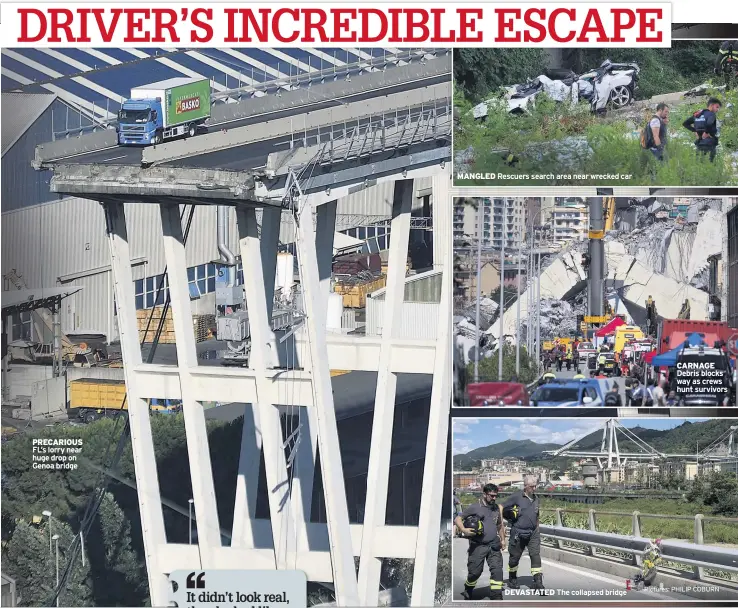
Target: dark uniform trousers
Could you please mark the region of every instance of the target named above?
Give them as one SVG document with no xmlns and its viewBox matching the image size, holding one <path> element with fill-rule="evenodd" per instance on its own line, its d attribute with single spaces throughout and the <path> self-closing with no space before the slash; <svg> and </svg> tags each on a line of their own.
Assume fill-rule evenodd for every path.
<svg viewBox="0 0 738 608">
<path fill-rule="evenodd" d="M 511 532 L 509 544 L 509 553 L 508 572 L 517 577 L 518 565 L 524 551 L 527 547 L 531 563 L 531 575 L 542 574 L 541 550 L 540 531 L 537 529 L 529 535 L 526 531 L 522 533 L 513 528 Z"/>
<path fill-rule="evenodd" d="M 474 588 L 483 571 L 485 559 L 490 571 L 490 587 L 492 591 L 503 589 L 503 557 L 500 549 L 494 549 L 491 544 L 486 544 L 471 542 L 468 551 L 467 578 L 465 582 L 465 587 Z"/>
</svg>

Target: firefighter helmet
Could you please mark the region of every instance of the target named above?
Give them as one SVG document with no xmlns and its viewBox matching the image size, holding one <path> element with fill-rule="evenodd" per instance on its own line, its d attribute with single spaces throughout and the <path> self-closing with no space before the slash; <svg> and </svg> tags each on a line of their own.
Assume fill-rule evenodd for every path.
<svg viewBox="0 0 738 608">
<path fill-rule="evenodd" d="M 481 536 L 484 534 L 484 530 L 483 523 L 479 515 L 475 514 L 469 514 L 463 521 L 465 528 L 473 531 L 476 536 Z"/>
<path fill-rule="evenodd" d="M 514 524 L 517 520 L 520 515 L 520 507 L 516 504 L 508 505 L 503 508 L 503 517 L 507 520 Z"/>
</svg>

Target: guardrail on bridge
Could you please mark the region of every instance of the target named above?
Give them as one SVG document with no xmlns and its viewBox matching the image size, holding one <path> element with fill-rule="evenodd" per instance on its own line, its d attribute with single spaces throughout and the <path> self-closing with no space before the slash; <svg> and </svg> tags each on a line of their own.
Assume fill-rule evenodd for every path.
<svg viewBox="0 0 738 608">
<path fill-rule="evenodd" d="M 556 522 L 554 526 L 540 525 L 542 537 L 553 540 L 558 549 L 566 550 L 562 543 L 572 543 L 585 545 L 591 555 L 595 555 L 597 549 L 613 550 L 632 554 L 634 563 L 641 566 L 641 557 L 653 539 L 641 537 L 641 518 L 664 519 L 663 515 L 645 514 L 635 511 L 631 514 L 590 509 L 586 511 L 576 511 L 557 508 L 555 512 Z M 694 521 L 694 543 L 674 540 L 661 540 L 661 555 L 664 560 L 692 566 L 694 576 L 697 580 L 704 578 L 704 568 L 738 573 L 738 550 L 732 548 L 704 545 L 704 522 L 717 521 L 723 523 L 738 523 L 738 518 L 726 518 L 706 517 L 700 513 L 694 516 L 668 515 L 669 519 L 689 520 Z M 605 515 L 632 516 L 631 535 L 624 535 L 597 531 L 596 515 Z M 565 520 L 561 515 L 566 512 L 573 513 L 587 513 L 589 517 L 589 529 L 571 528 L 565 526 Z"/>
</svg>

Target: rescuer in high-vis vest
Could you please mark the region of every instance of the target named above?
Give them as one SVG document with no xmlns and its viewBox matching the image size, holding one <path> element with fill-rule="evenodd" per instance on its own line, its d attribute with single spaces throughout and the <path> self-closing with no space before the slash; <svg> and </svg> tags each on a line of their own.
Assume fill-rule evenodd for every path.
<svg viewBox="0 0 738 608">
<path fill-rule="evenodd" d="M 723 42 L 719 50 L 714 69 L 715 75 L 723 75 L 725 79 L 726 88 L 730 89 L 732 84 L 731 77 L 738 73 L 738 40 L 729 40 Z"/>
<path fill-rule="evenodd" d="M 531 574 L 533 578 L 533 590 L 544 590 L 541 557 L 541 544 L 539 522 L 539 499 L 535 492 L 538 480 L 535 476 L 527 475 L 524 478 L 524 486 L 523 490 L 512 495 L 505 503 L 503 509 L 503 517 L 512 524 L 509 539 L 509 556 L 508 569 L 509 575 L 508 588 L 519 589 L 520 585 L 517 579 L 518 566 L 524 550 L 528 549 L 531 565 Z"/>
<path fill-rule="evenodd" d="M 505 548 L 506 541 L 501 508 L 496 502 L 499 487 L 491 483 L 482 487 L 482 495 L 477 503 L 469 506 L 456 516 L 455 523 L 463 536 L 469 539 L 467 567 L 467 575 L 462 596 L 467 600 L 471 600 L 476 585 L 483 572 L 485 560 L 490 570 L 490 599 L 495 600 L 503 600 L 503 559 L 502 552 Z"/>
</svg>

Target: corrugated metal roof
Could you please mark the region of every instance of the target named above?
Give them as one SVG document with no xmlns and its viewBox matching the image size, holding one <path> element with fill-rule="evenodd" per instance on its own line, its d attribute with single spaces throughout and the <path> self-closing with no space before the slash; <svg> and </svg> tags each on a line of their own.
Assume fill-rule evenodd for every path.
<svg viewBox="0 0 738 608">
<path fill-rule="evenodd" d="M 2 123 L 1 136 L 1 155 L 5 154 L 56 99 L 56 95 L 50 94 L 10 93 L 2 93 L 1 100 L 1 108 L 2 114 L 5 118 Z"/>
</svg>

